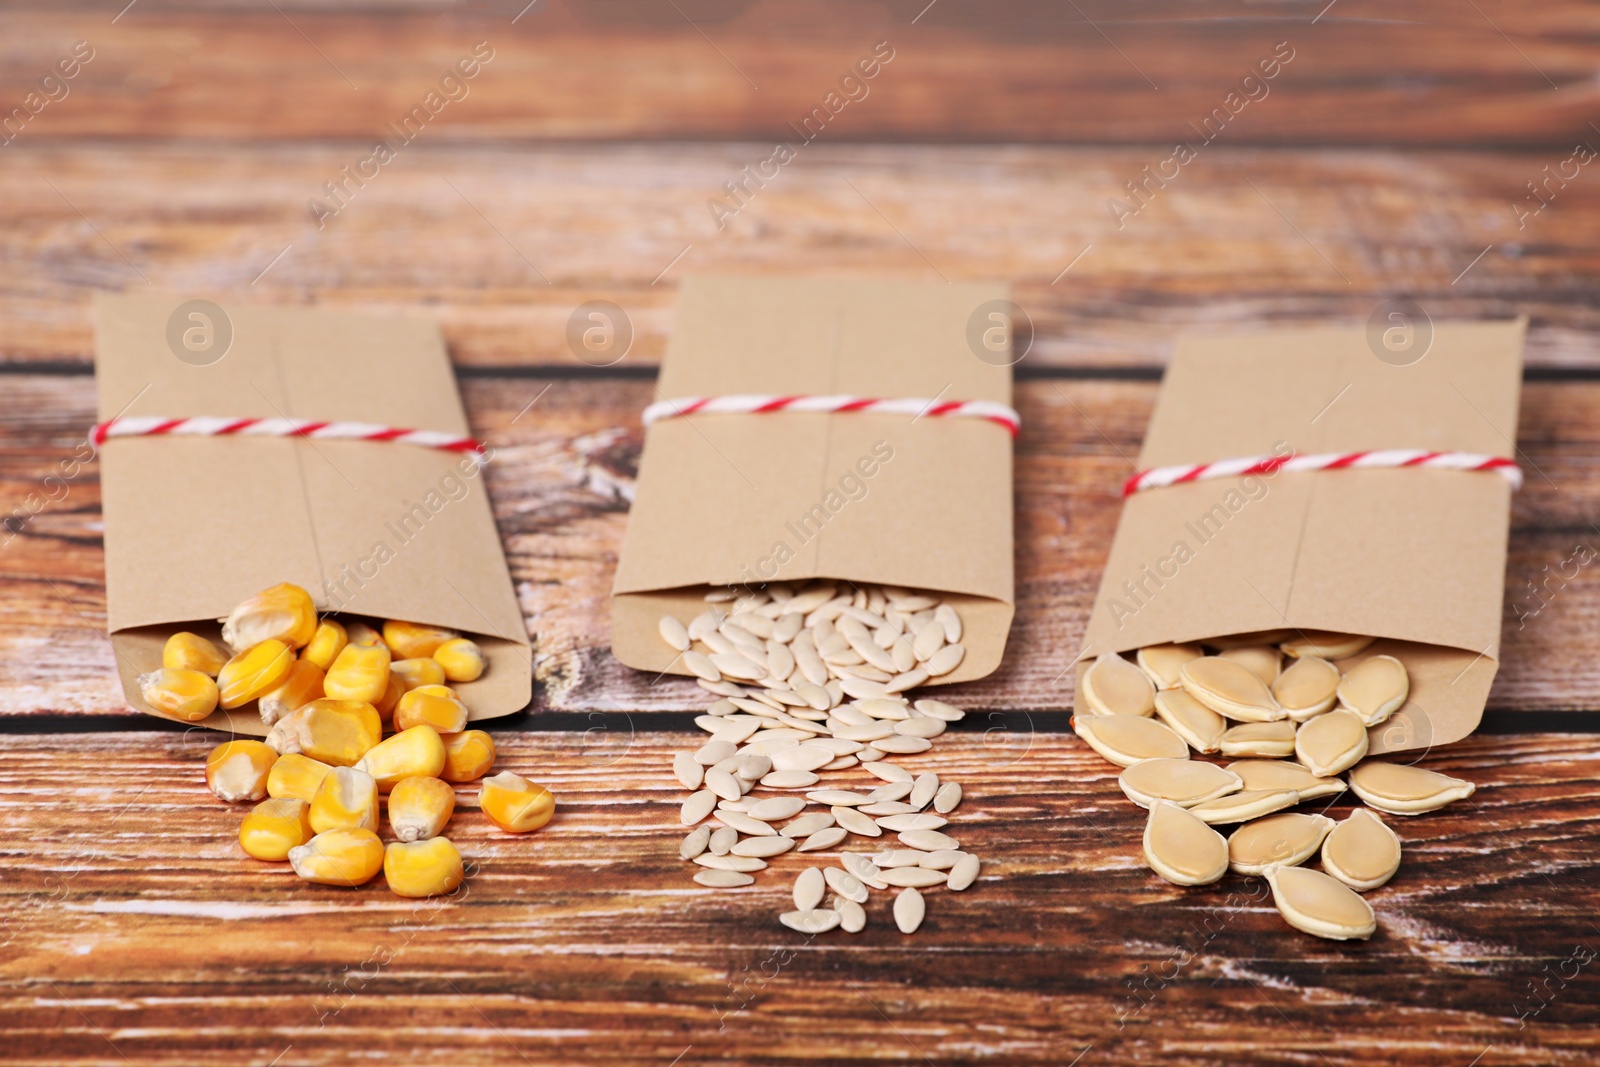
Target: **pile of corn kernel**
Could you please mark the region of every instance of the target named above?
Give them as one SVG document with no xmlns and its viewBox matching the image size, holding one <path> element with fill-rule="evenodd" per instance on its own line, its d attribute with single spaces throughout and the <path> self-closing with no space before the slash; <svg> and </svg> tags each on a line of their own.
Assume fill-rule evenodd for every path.
<svg viewBox="0 0 1600 1067">
<path fill-rule="evenodd" d="M 232 655 L 200 634 L 176 632 L 165 643 L 162 668 L 138 677 L 141 695 L 154 709 L 196 723 L 220 709 L 239 709 L 254 701 L 269 731 L 265 740 L 232 740 L 215 747 L 206 761 L 206 782 L 223 802 L 257 802 L 240 827 L 240 845 L 253 859 L 288 863 L 308 882 L 351 887 L 368 883 L 381 869 L 392 892 L 410 898 L 452 893 L 464 879 L 463 857 L 443 832 L 456 807 L 455 785 L 480 781 L 479 808 L 495 825 L 513 834 L 537 830 L 551 819 L 555 802 L 549 791 L 508 770 L 488 778 L 496 750 L 488 732 L 467 729 L 468 708 L 447 682 L 471 682 L 488 666 L 480 646 L 450 630 L 397 620 L 384 621 L 380 630 L 365 622 L 320 618 L 308 592 L 284 582 L 245 601 L 223 623 L 221 634 Z M 381 797 L 387 797 L 388 826 L 396 841 L 379 837 Z"/>
</svg>

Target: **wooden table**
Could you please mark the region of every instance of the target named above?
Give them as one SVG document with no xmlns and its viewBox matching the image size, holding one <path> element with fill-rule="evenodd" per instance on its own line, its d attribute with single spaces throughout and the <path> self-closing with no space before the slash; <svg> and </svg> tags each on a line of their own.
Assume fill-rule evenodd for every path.
<svg viewBox="0 0 1600 1067">
<path fill-rule="evenodd" d="M 80 39 L 94 54 L 10 128 L 0 167 L 0 502 L 11 515 L 0 563 L 1 1029 L 7 1063 L 297 1064 L 379 1060 L 514 1064 L 792 1062 L 1580 1064 L 1600 1058 L 1600 877 L 1598 589 L 1591 573 L 1549 578 L 1598 534 L 1600 179 L 1586 169 L 1529 192 L 1594 132 L 1594 10 L 1575 4 L 1282 5 L 880 1 L 408 4 L 30 3 L 0 13 L 0 106 L 18 107 Z M 865 933 L 806 939 L 774 923 L 799 859 L 786 856 L 751 890 L 700 890 L 676 857 L 678 801 L 669 755 L 691 742 L 699 689 L 626 671 L 608 655 L 606 598 L 677 280 L 689 272 L 1008 279 L 1038 334 L 1018 373 L 1018 621 L 1003 670 L 950 695 L 974 713 L 918 763 L 966 785 L 962 831 L 988 865 L 971 892 L 935 896 L 920 934 L 902 938 L 877 899 Z M 1288 931 L 1249 878 L 1184 892 L 1151 875 L 1138 858 L 1139 814 L 1067 726 L 1075 653 L 1165 356 L 1178 330 L 1360 321 L 1398 294 L 1440 319 L 1531 315 L 1519 450 L 1531 476 L 1514 504 L 1501 670 L 1482 732 L 1421 762 L 1479 783 L 1472 800 L 1399 824 L 1408 863 L 1373 900 L 1381 927 L 1370 943 L 1327 943 Z M 465 812 L 452 832 L 476 869 L 459 898 L 437 903 L 314 887 L 241 856 L 238 817 L 206 792 L 199 767 L 214 738 L 132 717 L 120 697 L 106 640 L 96 468 L 53 482 L 94 416 L 88 298 L 98 288 L 434 316 L 449 339 L 474 429 L 500 451 L 488 485 L 537 654 L 535 706 L 495 729 L 503 763 L 554 788 L 562 814 L 532 839 L 507 839 Z M 720 230 L 708 205 L 883 40 L 895 55 L 815 139 Z M 482 40 L 494 56 L 413 141 L 319 225 L 307 206 Z M 1175 178 L 1120 220 L 1107 208 L 1286 41 L 1294 56 Z M 588 298 L 623 306 L 637 337 L 622 363 L 595 369 L 566 349 L 567 316 Z"/>
</svg>

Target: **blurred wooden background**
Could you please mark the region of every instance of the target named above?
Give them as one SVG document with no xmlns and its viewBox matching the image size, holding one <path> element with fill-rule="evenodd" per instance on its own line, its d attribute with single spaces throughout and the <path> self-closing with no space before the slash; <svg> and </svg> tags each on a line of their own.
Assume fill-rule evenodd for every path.
<svg viewBox="0 0 1600 1067">
<path fill-rule="evenodd" d="M 1592 651 L 1600 610 L 1592 574 L 1545 585 L 1551 571 L 1600 534 L 1599 183 L 1588 161 L 1600 147 L 1600 7 L 1572 2 L 1109 3 L 1104 0 L 665 0 L 24 2 L 0 14 L 0 544 L 1 1032 L 13 1063 L 335 1063 L 360 1056 L 516 1063 L 866 1062 L 1551 1064 L 1593 1062 L 1600 1033 L 1594 974 L 1565 962 L 1597 945 L 1600 673 Z M 609 658 L 605 611 L 655 365 L 670 332 L 676 281 L 690 272 L 1006 279 L 1036 332 L 1018 372 L 1018 621 L 1002 672 L 953 695 L 979 713 L 920 760 L 969 786 L 963 811 L 987 878 L 964 896 L 937 896 L 917 938 L 900 938 L 879 901 L 867 933 L 804 943 L 772 920 L 799 861 L 782 860 L 749 892 L 699 890 L 675 858 L 677 789 L 666 767 L 700 691 L 672 679 L 653 686 Z M 1177 332 L 1363 321 L 1394 297 L 1411 297 L 1432 319 L 1531 316 L 1520 448 L 1529 484 L 1514 500 L 1503 652 L 1486 734 L 1423 761 L 1480 783 L 1472 802 L 1399 825 L 1410 858 L 1394 883 L 1371 895 L 1382 925 L 1371 944 L 1333 945 L 1291 933 L 1241 879 L 1177 894 L 1138 861 L 1139 821 L 1107 767 L 1064 730 L 1077 646 L 1165 357 Z M 481 867 L 468 898 L 419 915 L 378 885 L 352 894 L 298 884 L 237 852 L 236 821 L 200 784 L 208 737 L 130 718 L 115 684 L 104 622 L 97 471 L 49 483 L 93 419 L 91 292 L 140 290 L 434 317 L 449 340 L 474 428 L 500 451 L 488 483 L 537 652 L 535 708 L 497 730 L 506 764 L 559 790 L 564 815 L 532 840 L 506 840 L 465 811 L 452 832 Z M 635 334 L 626 358 L 603 367 L 565 340 L 573 309 L 594 298 L 617 303 Z M 1189 927 L 1216 913 L 1226 928 L 1169 978 Z M 796 158 L 737 197 L 727 189 L 785 140 Z M 1147 180 L 1182 138 L 1197 150 L 1165 185 Z M 346 177 L 385 137 L 395 156 L 360 183 Z M 441 82 L 477 50 L 473 78 Z M 796 960 L 757 984 L 774 951 Z M 419 113 L 408 144 L 388 131 Z"/>
</svg>

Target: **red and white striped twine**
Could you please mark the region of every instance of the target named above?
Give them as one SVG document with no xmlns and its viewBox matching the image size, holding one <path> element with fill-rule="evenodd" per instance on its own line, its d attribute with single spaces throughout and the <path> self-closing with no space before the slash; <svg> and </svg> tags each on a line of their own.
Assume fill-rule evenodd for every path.
<svg viewBox="0 0 1600 1067">
<path fill-rule="evenodd" d="M 97 448 L 110 438 L 148 436 L 184 436 L 303 437 L 315 440 L 357 440 L 400 443 L 446 451 L 484 455 L 487 446 L 474 438 L 435 431 L 410 429 L 356 422 L 281 418 L 233 418 L 206 416 L 179 418 L 152 416 L 127 416 L 96 424 L 90 437 Z"/>
<path fill-rule="evenodd" d="M 645 407 L 642 417 L 645 425 L 665 419 L 696 414 L 757 414 L 781 412 L 836 413 L 860 412 L 904 415 L 912 418 L 929 417 L 981 418 L 1003 426 L 1014 438 L 1020 430 L 1020 416 L 1013 408 L 996 402 L 976 400 L 940 400 L 936 398 L 869 398 L 845 395 L 823 396 L 744 395 L 735 395 L 680 398 L 660 401 Z"/>
<path fill-rule="evenodd" d="M 1347 469 L 1420 468 L 1468 471 L 1494 471 L 1506 479 L 1514 489 L 1520 488 L 1524 476 L 1512 459 L 1467 452 L 1437 452 L 1421 450 L 1370 450 L 1352 452 L 1280 456 L 1272 455 L 1226 459 L 1205 464 L 1159 467 L 1136 473 L 1123 484 L 1124 498 L 1143 490 L 1202 480 L 1260 474 Z"/>
</svg>

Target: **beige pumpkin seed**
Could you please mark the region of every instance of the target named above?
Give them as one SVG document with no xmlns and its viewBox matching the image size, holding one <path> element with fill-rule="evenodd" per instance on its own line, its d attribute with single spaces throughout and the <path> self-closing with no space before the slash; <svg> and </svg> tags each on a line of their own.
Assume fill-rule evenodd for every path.
<svg viewBox="0 0 1600 1067">
<path fill-rule="evenodd" d="M 893 914 L 898 929 L 904 934 L 912 934 L 919 928 L 924 919 L 926 912 L 925 900 L 919 890 L 913 887 L 904 889 L 895 899 L 893 906 Z"/>
<path fill-rule="evenodd" d="M 909 671 L 897 674 L 885 684 L 885 691 L 891 694 L 900 694 L 924 684 L 929 678 L 928 672 L 921 668 L 915 668 Z"/>
<path fill-rule="evenodd" d="M 1271 866 L 1264 871 L 1279 912 L 1291 926 L 1315 936 L 1337 940 L 1368 939 L 1376 929 L 1375 915 L 1367 901 L 1343 883 L 1327 874 L 1301 867 Z"/>
<path fill-rule="evenodd" d="M 673 765 L 673 772 L 678 781 L 687 789 L 692 791 L 699 789 L 702 783 L 705 768 L 696 761 L 691 752 L 679 752 L 674 756 Z"/>
<path fill-rule="evenodd" d="M 875 801 L 868 804 L 858 806 L 857 810 L 864 814 L 875 817 L 882 816 L 914 813 L 918 810 L 908 803 L 895 801 Z"/>
<path fill-rule="evenodd" d="M 873 857 L 873 862 L 882 869 L 920 865 L 922 859 L 929 854 L 917 849 L 887 849 Z"/>
<path fill-rule="evenodd" d="M 926 852 L 960 848 L 959 841 L 937 830 L 912 830 L 899 832 L 896 837 L 905 845 L 911 848 Z"/>
<path fill-rule="evenodd" d="M 722 674 L 706 654 L 691 650 L 683 653 L 682 657 L 684 665 L 691 673 L 701 679 L 711 682 L 721 682 Z"/>
<path fill-rule="evenodd" d="M 807 788 L 816 784 L 820 781 L 820 776 L 813 772 L 803 771 L 772 771 L 760 779 L 760 784 L 772 788 L 784 789 Z"/>
<path fill-rule="evenodd" d="M 963 891 L 972 885 L 980 872 L 980 861 L 977 855 L 965 852 L 948 873 L 947 888 L 953 891 Z"/>
<path fill-rule="evenodd" d="M 869 796 L 874 802 L 902 800 L 908 797 L 915 784 L 908 780 L 888 782 L 872 790 Z"/>
<path fill-rule="evenodd" d="M 840 680 L 838 684 L 843 693 L 857 700 L 885 697 L 889 694 L 883 684 L 858 677 L 847 677 Z"/>
<path fill-rule="evenodd" d="M 664 616 L 659 620 L 658 627 L 659 634 L 667 644 L 679 652 L 687 651 L 690 647 L 690 637 L 687 629 L 683 623 L 671 616 Z"/>
<path fill-rule="evenodd" d="M 1098 657 L 1085 673 L 1081 688 L 1088 710 L 1098 715 L 1123 715 L 1148 716 L 1153 712 L 1156 687 L 1144 671 L 1114 652 Z"/>
<path fill-rule="evenodd" d="M 927 813 L 908 813 L 885 816 L 877 819 L 878 824 L 885 830 L 896 832 L 912 830 L 937 830 L 949 824 L 947 820 L 935 814 Z"/>
<path fill-rule="evenodd" d="M 1270 687 L 1281 673 L 1283 655 L 1276 646 L 1251 645 L 1232 648 L 1219 652 L 1219 657 L 1239 664 L 1249 670 Z"/>
<path fill-rule="evenodd" d="M 1375 642 L 1376 637 L 1345 634 L 1323 631 L 1296 631 L 1294 636 L 1282 642 L 1280 646 L 1283 652 L 1291 657 L 1315 656 L 1331 661 L 1343 659 L 1356 655 Z"/>
<path fill-rule="evenodd" d="M 953 782 L 949 782 L 942 785 L 934 797 L 933 804 L 934 810 L 941 814 L 947 814 L 951 812 L 960 804 L 963 794 L 961 784 Z"/>
<path fill-rule="evenodd" d="M 830 718 L 827 724 L 835 736 L 863 744 L 877 741 L 894 734 L 894 727 L 890 723 L 873 721 L 867 725 L 857 725 L 849 724 L 835 718 Z"/>
<path fill-rule="evenodd" d="M 1098 753 L 1119 766 L 1126 767 L 1143 759 L 1158 758 L 1186 759 L 1189 752 L 1188 744 L 1174 731 L 1153 719 L 1131 715 L 1075 715 L 1072 721 L 1075 732 Z"/>
<path fill-rule="evenodd" d="M 1403 855 L 1400 838 L 1376 814 L 1365 808 L 1357 808 L 1342 822 L 1335 826 L 1323 844 L 1321 857 L 1324 870 L 1353 889 L 1364 892 L 1380 887 L 1388 882 L 1398 870 Z"/>
<path fill-rule="evenodd" d="M 680 857 L 685 860 L 690 860 L 705 852 L 709 844 L 711 832 L 709 827 L 703 825 L 698 827 L 685 837 L 680 846 Z"/>
<path fill-rule="evenodd" d="M 962 661 L 964 657 L 964 646 L 958 643 L 947 644 L 922 665 L 931 677 L 940 677 L 953 671 Z"/>
<path fill-rule="evenodd" d="M 962 636 L 962 621 L 958 613 L 948 604 L 940 603 L 934 610 L 934 622 L 941 626 L 948 642 L 953 643 L 960 641 Z"/>
<path fill-rule="evenodd" d="M 736 762 L 735 776 L 746 781 L 758 781 L 772 772 L 772 765 L 770 757 L 758 752 L 742 752 Z"/>
<path fill-rule="evenodd" d="M 1126 768 L 1119 777 L 1119 784 L 1127 797 L 1140 807 L 1149 808 L 1162 800 L 1186 807 L 1239 791 L 1243 786 L 1239 776 L 1213 764 L 1187 759 L 1152 759 L 1136 763 Z"/>
<path fill-rule="evenodd" d="M 1155 717 L 1174 731 L 1191 747 L 1200 752 L 1209 753 L 1218 751 L 1222 737 L 1229 725 L 1228 720 L 1199 701 L 1183 689 L 1169 689 L 1158 692 L 1155 699 Z"/>
<path fill-rule="evenodd" d="M 845 806 L 852 807 L 873 803 L 872 799 L 869 795 L 847 790 L 833 789 L 820 789 L 806 793 L 806 799 L 819 803 L 831 806 Z"/>
<path fill-rule="evenodd" d="M 783 835 L 773 835 L 775 836 L 746 838 L 734 844 L 730 852 L 734 855 L 767 858 L 781 854 L 793 848 L 796 843 L 793 839 Z"/>
<path fill-rule="evenodd" d="M 845 868 L 864 884 L 872 888 L 882 889 L 887 888 L 887 883 L 882 881 L 882 870 L 873 862 L 863 855 L 852 852 L 842 852 L 840 858 Z"/>
<path fill-rule="evenodd" d="M 913 783 L 914 777 L 910 772 L 894 763 L 882 761 L 862 761 L 863 768 L 883 781 L 893 783 Z"/>
<path fill-rule="evenodd" d="M 796 909 L 803 912 L 813 910 L 819 906 L 825 894 L 826 885 L 822 871 L 815 867 L 808 867 L 797 876 L 792 889 L 792 896 Z"/>
<path fill-rule="evenodd" d="M 693 876 L 693 880 L 701 885 L 714 888 L 732 888 L 746 886 L 753 884 L 755 880 L 750 874 L 727 870 L 706 869 L 698 872 Z"/>
<path fill-rule="evenodd" d="M 730 854 L 718 855 L 707 853 L 694 858 L 693 862 L 704 867 L 715 869 L 737 871 L 751 873 L 767 868 L 768 864 L 760 858 L 740 856 Z"/>
<path fill-rule="evenodd" d="M 784 749 L 771 753 L 774 770 L 816 771 L 837 757 L 826 747 L 818 745 L 801 744 L 795 747 Z"/>
<path fill-rule="evenodd" d="M 1140 648 L 1135 657 L 1138 667 L 1142 669 L 1159 691 L 1173 689 L 1179 685 L 1179 673 L 1184 664 L 1203 655 L 1201 648 L 1193 644 L 1162 644 Z"/>
<path fill-rule="evenodd" d="M 894 732 L 899 735 L 927 739 L 939 736 L 945 731 L 947 725 L 944 721 L 928 717 L 920 717 L 896 723 L 894 727 Z"/>
<path fill-rule="evenodd" d="M 945 636 L 942 628 L 935 626 L 925 626 L 916 636 L 913 643 L 913 649 L 915 658 L 918 662 L 927 661 L 945 645 Z"/>
<path fill-rule="evenodd" d="M 1367 754 L 1369 743 L 1367 728 L 1359 715 L 1342 707 L 1313 718 L 1300 725 L 1295 736 L 1294 751 L 1297 759 L 1313 774 L 1326 777 L 1340 773 L 1355 765 Z"/>
<path fill-rule="evenodd" d="M 713 739 L 738 744 L 747 740 L 765 725 L 762 717 L 742 715 L 731 715 L 721 720 L 723 724 L 713 735 Z"/>
<path fill-rule="evenodd" d="M 1277 760 L 1246 759 L 1227 764 L 1227 769 L 1240 777 L 1243 790 L 1262 790 L 1295 789 L 1302 801 L 1342 793 L 1346 787 L 1342 779 L 1316 776 L 1300 764 Z"/>
<path fill-rule="evenodd" d="M 739 839 L 738 832 L 731 827 L 723 826 L 718 828 L 711 834 L 708 844 L 708 851 L 714 855 L 727 855 Z"/>
<path fill-rule="evenodd" d="M 1339 669 L 1327 660 L 1314 656 L 1302 656 L 1291 663 L 1272 684 L 1271 690 L 1274 697 L 1292 720 L 1302 722 L 1330 710 L 1334 705 L 1340 680 Z"/>
<path fill-rule="evenodd" d="M 846 806 L 836 806 L 831 809 L 838 826 L 851 833 L 862 836 L 876 837 L 882 835 L 883 830 L 872 818 L 859 812 L 855 808 Z"/>
<path fill-rule="evenodd" d="M 1390 814 L 1409 815 L 1437 809 L 1452 801 L 1468 797 L 1476 790 L 1473 783 L 1419 767 L 1381 761 L 1366 761 L 1352 769 L 1349 776 L 1350 788 L 1369 806 Z"/>
<path fill-rule="evenodd" d="M 840 918 L 840 928 L 848 933 L 860 933 L 866 925 L 867 917 L 865 910 L 861 904 L 845 899 L 837 899 L 834 903 L 833 909 Z"/>
<path fill-rule="evenodd" d="M 803 815 L 785 824 L 781 829 L 782 835 L 797 839 L 802 839 L 817 831 L 834 825 L 834 819 L 830 812 L 816 812 Z"/>
<path fill-rule="evenodd" d="M 1409 694 L 1409 676 L 1403 663 L 1395 657 L 1387 655 L 1375 655 L 1347 670 L 1336 691 L 1340 705 L 1358 715 L 1367 727 L 1383 723 L 1404 704 Z"/>
<path fill-rule="evenodd" d="M 717 801 L 717 795 L 708 789 L 702 789 L 693 793 L 683 802 L 680 812 L 680 820 L 683 825 L 691 825 L 700 822 L 710 815 L 714 809 Z"/>
<path fill-rule="evenodd" d="M 742 834 L 759 837 L 776 836 L 777 830 L 769 824 L 753 818 L 740 811 L 720 809 L 716 813 L 717 819 Z"/>
<path fill-rule="evenodd" d="M 844 840 L 848 835 L 844 828 L 837 826 L 831 826 L 815 831 L 810 835 L 797 847 L 795 851 L 804 852 L 820 851 L 834 847 Z"/>
<path fill-rule="evenodd" d="M 1233 726 L 1223 734 L 1218 747 L 1222 755 L 1232 757 L 1276 758 L 1292 755 L 1295 749 L 1296 724 L 1291 721 L 1285 720 L 1274 722 L 1246 722 Z"/>
<path fill-rule="evenodd" d="M 785 926 L 805 934 L 818 934 L 827 932 L 840 924 L 840 916 L 832 910 L 814 908 L 812 909 L 786 912 L 779 915 L 779 921 Z"/>
<path fill-rule="evenodd" d="M 1205 885 L 1221 879 L 1228 870 L 1228 846 L 1222 836 L 1187 810 L 1167 801 L 1158 800 L 1152 805 L 1143 836 L 1144 857 L 1152 870 L 1165 879 L 1178 885 Z"/>
<path fill-rule="evenodd" d="M 737 800 L 744 794 L 741 784 L 731 773 L 720 767 L 712 767 L 707 770 L 705 777 L 705 786 L 718 797 L 725 800 Z"/>
<path fill-rule="evenodd" d="M 965 715 L 965 711 L 945 702 L 929 698 L 924 698 L 916 701 L 914 707 L 925 716 L 942 719 L 947 722 L 960 721 Z"/>
<path fill-rule="evenodd" d="M 927 853 L 922 856 L 917 865 L 926 869 L 938 871 L 949 871 L 966 853 L 959 850 L 940 850 L 935 852 Z"/>
<path fill-rule="evenodd" d="M 760 800 L 747 811 L 751 817 L 765 822 L 779 821 L 799 814 L 805 808 L 805 801 L 798 797 L 776 797 Z"/>
<path fill-rule="evenodd" d="M 1284 812 L 1258 819 L 1240 826 L 1228 838 L 1229 866 L 1235 873 L 1259 876 L 1269 865 L 1298 866 L 1314 855 L 1336 824 L 1334 820 L 1323 815 Z"/>
<path fill-rule="evenodd" d="M 858 903 L 864 903 L 868 898 L 868 891 L 861 881 L 847 871 L 837 868 L 825 868 L 823 873 L 828 886 L 840 896 Z"/>
<path fill-rule="evenodd" d="M 915 754 L 927 751 L 932 747 L 931 741 L 925 738 L 908 736 L 897 734 L 892 734 L 887 737 L 876 739 L 873 743 L 875 747 L 887 753 L 899 755 Z"/>
<path fill-rule="evenodd" d="M 896 698 L 882 697 L 856 701 L 848 707 L 871 720 L 903 721 L 910 717 L 909 707 L 905 701 Z"/>
<path fill-rule="evenodd" d="M 937 773 L 930 771 L 917 776 L 907 802 L 915 809 L 919 810 L 926 807 L 932 800 L 940 788 L 940 780 Z"/>
<path fill-rule="evenodd" d="M 1298 792 L 1292 790 L 1257 790 L 1243 791 L 1200 803 L 1186 809 L 1207 824 L 1225 824 L 1246 822 L 1295 805 L 1299 802 Z"/>
<path fill-rule="evenodd" d="M 1241 664 L 1214 656 L 1208 656 L 1186 662 L 1180 671 L 1179 681 L 1182 688 L 1207 707 L 1230 719 L 1246 722 L 1268 722 L 1284 719 L 1286 714 L 1273 697 L 1266 683 Z"/>
<path fill-rule="evenodd" d="M 891 869 L 884 871 L 881 877 L 888 885 L 902 887 L 927 888 L 947 883 L 948 878 L 946 871 L 929 869 L 919 866 L 911 866 Z"/>
<path fill-rule="evenodd" d="M 693 758 L 696 762 L 708 767 L 716 764 L 735 755 L 739 747 L 731 741 L 721 741 L 713 739 L 708 741 L 695 751 Z"/>
</svg>

